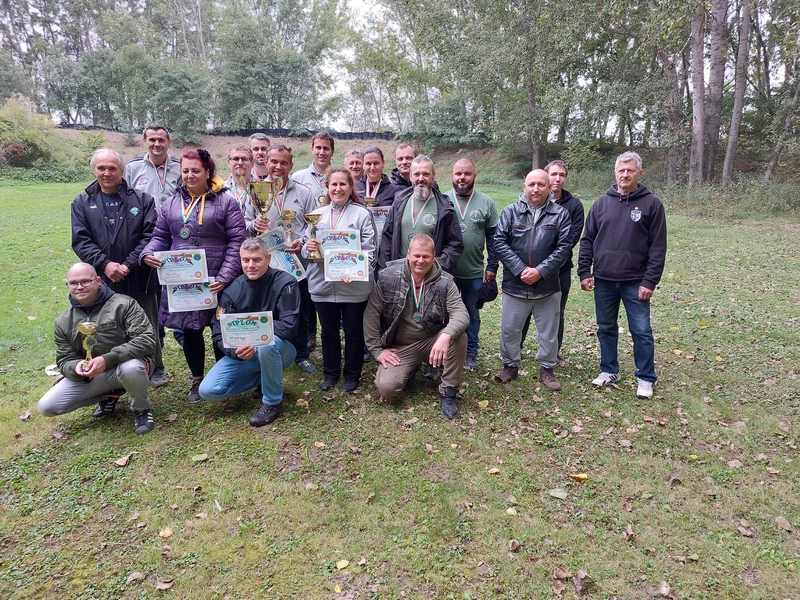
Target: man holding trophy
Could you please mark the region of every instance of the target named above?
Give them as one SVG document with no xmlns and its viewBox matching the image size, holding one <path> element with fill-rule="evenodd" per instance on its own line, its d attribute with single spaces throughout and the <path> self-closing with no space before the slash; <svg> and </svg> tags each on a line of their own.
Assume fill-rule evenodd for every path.
<svg viewBox="0 0 800 600">
<path fill-rule="evenodd" d="M 93 267 L 86 263 L 77 263 L 68 270 L 67 283 L 71 307 L 59 315 L 55 323 L 55 339 L 58 368 L 63 377 L 39 400 L 38 409 L 43 416 L 58 416 L 86 406 L 99 405 L 93 414 L 96 419 L 112 413 L 122 391 L 130 395 L 137 436 L 152 431 L 154 423 L 148 391 L 151 360 L 158 344 L 154 330 L 142 308 L 129 296 L 116 293 L 104 284 Z"/>
</svg>

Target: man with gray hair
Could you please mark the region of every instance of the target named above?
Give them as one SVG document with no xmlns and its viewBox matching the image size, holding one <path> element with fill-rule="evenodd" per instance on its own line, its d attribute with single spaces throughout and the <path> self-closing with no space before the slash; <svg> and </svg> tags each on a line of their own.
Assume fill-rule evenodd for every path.
<svg viewBox="0 0 800 600">
<path fill-rule="evenodd" d="M 96 180 L 74 199 L 71 207 L 72 247 L 80 260 L 91 265 L 101 276 L 104 282 L 111 290 L 131 297 L 140 305 L 155 330 L 158 326 L 158 309 L 159 287 L 157 278 L 151 269 L 142 267 L 137 258 L 152 237 L 157 217 L 154 200 L 149 194 L 130 187 L 123 178 L 123 159 L 117 152 L 109 148 L 100 148 L 92 155 L 90 165 Z M 164 370 L 160 343 L 153 354 L 154 362 L 151 381 L 155 387 L 167 384 L 169 380 Z M 101 408 L 109 413 L 115 408 L 109 404 Z"/>
<path fill-rule="evenodd" d="M 442 268 L 451 275 L 455 273 L 456 264 L 464 249 L 460 226 L 454 207 L 448 196 L 441 193 L 435 185 L 435 172 L 432 160 L 424 155 L 419 155 L 411 161 L 410 174 L 412 185 L 397 192 L 383 231 L 378 260 L 380 268 L 385 268 L 389 263 L 406 258 L 410 243 L 414 236 L 423 233 L 429 235 L 434 241 L 435 256 Z"/>
<path fill-rule="evenodd" d="M 577 269 L 582 290 L 593 291 L 598 329 L 597 336 L 600 349 L 600 373 L 592 382 L 597 388 L 619 381 L 618 347 L 618 317 L 620 301 L 625 306 L 632 341 L 637 383 L 637 397 L 647 399 L 653 397 L 653 387 L 657 380 L 654 364 L 654 339 L 650 322 L 650 299 L 662 275 L 665 263 L 667 244 L 667 232 L 665 212 L 662 202 L 638 181 L 643 175 L 641 156 L 634 152 L 625 152 L 615 160 L 615 183 L 590 208 L 581 240 Z"/>
<path fill-rule="evenodd" d="M 251 179 L 258 181 L 263 180 L 268 178 L 267 156 L 271 143 L 270 139 L 265 133 L 254 133 L 249 138 L 249 146 L 252 153 L 252 161 L 253 163 L 251 175 Z"/>
</svg>

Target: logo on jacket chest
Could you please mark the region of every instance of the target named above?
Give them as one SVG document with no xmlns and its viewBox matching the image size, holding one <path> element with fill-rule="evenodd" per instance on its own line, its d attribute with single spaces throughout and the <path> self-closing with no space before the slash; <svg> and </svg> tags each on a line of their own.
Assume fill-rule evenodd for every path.
<svg viewBox="0 0 800 600">
<path fill-rule="evenodd" d="M 137 216 L 139 214 L 140 210 L 138 207 L 133 207 L 129 209 L 129 211 L 133 216 Z"/>
<path fill-rule="evenodd" d="M 630 213 L 631 220 L 634 222 L 639 222 L 641 219 L 642 215 L 642 211 L 637 208 L 639 207 L 635 207 Z"/>
</svg>

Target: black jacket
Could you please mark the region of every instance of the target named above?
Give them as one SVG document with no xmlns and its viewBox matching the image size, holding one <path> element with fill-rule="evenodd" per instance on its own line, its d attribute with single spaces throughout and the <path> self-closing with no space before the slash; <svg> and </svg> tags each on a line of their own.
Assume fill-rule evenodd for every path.
<svg viewBox="0 0 800 600">
<path fill-rule="evenodd" d="M 571 249 L 570 240 L 570 216 L 566 209 L 550 201 L 545 202 L 543 215 L 533 225 L 533 212 L 524 194 L 518 201 L 506 207 L 500 214 L 495 241 L 495 253 L 504 266 L 502 286 L 503 292 L 515 297 L 528 298 L 541 298 L 560 291 L 559 271 Z M 535 267 L 542 278 L 532 285 L 522 282 L 519 276 L 527 267 Z"/>
<path fill-rule="evenodd" d="M 410 181 L 401 176 L 397 168 L 393 168 L 391 173 L 390 182 L 398 188 L 403 189 L 401 188 L 411 187 L 412 185 Z"/>
<path fill-rule="evenodd" d="M 390 206 L 393 204 L 396 192 L 400 190 L 397 186 L 390 182 L 389 178 L 385 174 L 381 176 L 380 186 L 378 193 L 378 201 L 376 206 Z M 355 182 L 359 195 L 363 200 L 366 195 L 367 178 L 365 174 L 362 178 Z"/>
<path fill-rule="evenodd" d="M 464 247 L 458 219 L 451 201 L 434 187 L 432 191 L 437 205 L 437 220 L 434 228 L 433 237 L 435 244 L 435 256 L 444 270 L 451 274 L 455 273 L 456 262 L 463 252 Z M 415 187 L 408 187 L 398 191 L 384 227 L 380 245 L 378 261 L 380 268 L 384 268 L 389 261 L 401 258 L 401 236 L 402 216 Z"/>
<path fill-rule="evenodd" d="M 213 343 L 228 356 L 237 360 L 234 350 L 223 346 L 219 317 L 223 313 L 261 312 L 272 311 L 274 335 L 284 341 L 291 341 L 296 335 L 300 309 L 300 293 L 297 280 L 289 273 L 270 267 L 259 279 L 251 280 L 244 275 L 237 277 L 220 295 L 217 310 L 211 323 Z"/>
<path fill-rule="evenodd" d="M 604 195 L 597 199 L 589 211 L 581 241 L 577 269 L 580 281 L 592 276 L 612 281 L 639 281 L 641 286 L 654 290 L 659 282 L 665 265 L 667 242 L 667 233 L 665 211 L 662 202 L 644 186 L 640 184 L 637 190 L 627 196 L 620 196 L 615 183 Z"/>
<path fill-rule="evenodd" d="M 117 227 L 112 231 L 105 218 L 105 209 L 99 197 L 101 190 L 97 181 L 88 186 L 73 202 L 71 208 L 72 236 L 72 247 L 80 260 L 93 266 L 106 284 L 114 291 L 130 296 L 140 296 L 158 292 L 159 287 L 156 270 L 139 265 L 138 257 L 152 237 L 157 217 L 153 198 L 149 195 L 131 188 L 124 180 L 118 187 L 118 193 L 122 200 Z M 109 262 L 115 262 L 125 265 L 131 272 L 121 281 L 113 284 L 102 271 Z"/>
<path fill-rule="evenodd" d="M 583 205 L 579 199 L 566 190 L 562 189 L 561 197 L 554 202 L 566 209 L 570 213 L 571 224 L 569 240 L 570 240 L 570 251 L 567 259 L 561 268 L 560 272 L 570 271 L 574 266 L 573 259 L 573 249 L 579 243 L 583 229 L 585 217 Z"/>
</svg>

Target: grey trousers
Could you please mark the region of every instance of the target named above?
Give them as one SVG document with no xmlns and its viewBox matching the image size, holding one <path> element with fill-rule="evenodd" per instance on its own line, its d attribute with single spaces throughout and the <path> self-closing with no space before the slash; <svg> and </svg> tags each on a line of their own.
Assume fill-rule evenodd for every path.
<svg viewBox="0 0 800 600">
<path fill-rule="evenodd" d="M 131 409 L 138 411 L 151 408 L 151 402 L 148 396 L 149 377 L 144 359 L 132 359 L 120 364 L 115 368 L 107 370 L 89 381 L 74 381 L 64 378 L 52 387 L 38 402 L 38 411 L 45 416 L 56 416 L 71 412 L 79 408 L 94 405 L 108 392 L 124 388 L 131 399 Z"/>
<path fill-rule="evenodd" d="M 502 305 L 500 351 L 503 364 L 508 366 L 517 367 L 521 359 L 521 345 L 523 328 L 528 317 L 532 312 L 536 330 L 536 334 L 538 347 L 536 359 L 544 368 L 551 368 L 556 364 L 558 349 L 558 337 L 561 291 L 546 297 L 538 299 L 527 299 L 511 296 L 505 293 L 502 296 Z"/>
<path fill-rule="evenodd" d="M 164 370 L 161 345 L 157 335 L 158 329 L 159 293 L 132 297 L 144 311 L 153 329 L 156 333 L 157 341 L 156 348 L 152 358 L 154 363 L 154 370 Z"/>
</svg>

